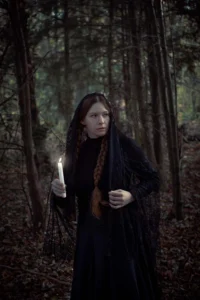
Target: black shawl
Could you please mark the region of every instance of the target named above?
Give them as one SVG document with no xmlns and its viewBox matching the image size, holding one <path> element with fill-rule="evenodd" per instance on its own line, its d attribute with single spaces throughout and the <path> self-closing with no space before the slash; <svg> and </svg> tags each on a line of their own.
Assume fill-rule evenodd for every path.
<svg viewBox="0 0 200 300">
<path fill-rule="evenodd" d="M 111 110 L 110 119 L 110 125 L 108 133 L 109 177 L 109 186 L 110 190 L 121 189 L 128 190 L 133 194 L 135 201 L 122 208 L 117 210 L 111 209 L 110 218 L 110 250 L 119 248 L 118 252 L 114 251 L 117 256 L 124 252 L 130 258 L 139 252 L 147 265 L 151 259 L 154 268 L 156 265 L 156 254 L 159 247 L 159 221 L 160 217 L 159 188 L 159 179 L 157 171 L 154 169 L 140 148 L 133 139 L 127 137 L 119 131 L 116 126 L 111 106 L 109 102 L 107 103 Z M 81 101 L 76 110 L 68 130 L 67 137 L 66 148 L 67 166 L 64 171 L 67 188 L 67 199 L 59 198 L 52 193 L 50 211 L 45 234 L 44 245 L 44 253 L 54 254 L 57 259 L 64 258 L 71 258 L 73 246 L 75 242 L 74 223 L 76 212 L 76 197 L 74 187 L 74 180 L 76 164 L 76 148 L 78 135 L 79 113 L 86 96 Z M 100 95 L 95 92 L 94 95 Z"/>
</svg>

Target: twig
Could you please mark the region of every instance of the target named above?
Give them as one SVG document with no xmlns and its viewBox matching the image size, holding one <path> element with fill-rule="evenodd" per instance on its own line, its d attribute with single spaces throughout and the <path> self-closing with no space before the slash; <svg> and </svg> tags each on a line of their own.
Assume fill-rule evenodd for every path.
<svg viewBox="0 0 200 300">
<path fill-rule="evenodd" d="M 15 150 L 22 151 L 22 149 L 20 148 L 15 148 L 3 147 L 5 148 L 0 148 L 0 150 Z"/>
<path fill-rule="evenodd" d="M 8 141 L 0 140 L 0 143 L 12 145 L 22 148 L 25 146 L 19 144 Z"/>
<path fill-rule="evenodd" d="M 7 98 L 3 101 L 0 103 L 0 106 L 2 106 L 12 99 L 16 94 L 16 92 L 14 92 L 11 96 Z"/>
<path fill-rule="evenodd" d="M 57 283 L 69 286 L 69 284 L 67 282 L 59 280 L 53 277 L 49 276 L 47 276 L 47 274 L 39 272 L 32 271 L 22 268 L 15 268 L 4 265 L 0 265 L 0 268 L 3 268 L 15 271 L 22 271 L 27 272 L 34 275 L 39 275 L 41 277 L 45 277 L 45 279 L 48 279 L 56 282 Z"/>
<path fill-rule="evenodd" d="M 24 80 L 21 85 L 18 89 L 15 90 L 13 94 L 2 102 L 1 101 L 0 106 L 2 106 L 9 101 L 16 95 L 19 93 L 19 92 L 24 86 L 28 79 L 29 80 L 33 75 L 33 73 L 34 75 L 42 63 L 43 61 L 50 52 L 51 51 L 47 51 L 45 55 L 41 58 L 40 63 L 39 63 L 37 68 L 34 69 L 34 71 L 29 72 L 24 79 Z"/>
</svg>

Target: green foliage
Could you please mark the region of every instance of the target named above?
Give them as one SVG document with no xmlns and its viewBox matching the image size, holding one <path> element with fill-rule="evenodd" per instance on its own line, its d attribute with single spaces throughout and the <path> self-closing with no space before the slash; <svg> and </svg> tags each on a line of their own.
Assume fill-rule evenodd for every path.
<svg viewBox="0 0 200 300">
<path fill-rule="evenodd" d="M 122 48 L 123 44 L 122 39 L 121 16 L 122 4 L 113 1 L 113 12 L 112 29 L 110 25 L 110 19 L 109 2 L 104 0 L 95 3 L 91 0 L 84 1 L 74 0 L 69 0 L 67 10 L 65 6 L 67 1 L 47 0 L 49 1 L 25 1 L 28 15 L 28 41 L 31 51 L 31 56 L 34 68 L 36 100 L 40 114 L 40 120 L 42 124 L 45 122 L 54 128 L 64 128 L 64 122 L 67 116 L 65 111 L 61 109 L 61 105 L 73 100 L 73 108 L 87 92 L 99 91 L 108 94 L 108 69 L 109 33 L 112 32 L 112 78 L 115 98 L 118 99 L 127 91 L 123 91 Z M 164 2 L 167 27 L 167 39 L 170 59 L 174 50 L 177 79 L 178 109 L 178 116 L 179 122 L 197 117 L 199 112 L 194 109 L 192 99 L 196 99 L 196 108 L 199 104 L 199 86 L 192 83 L 192 73 L 196 73 L 196 78 L 200 78 L 198 60 L 199 62 L 199 17 L 197 13 L 198 1 L 182 1 Z M 14 63 L 13 48 L 10 47 L 4 58 L 4 68 L 2 90 L 3 97 L 7 98 L 12 96 L 13 90 L 16 94 L 16 82 L 13 70 Z M 2 31 L 2 46 L 0 46 L 0 53 L 2 54 L 8 42 L 12 38 L 7 24 L 8 15 L 6 12 L 0 23 Z M 5 107 L 13 113 L 18 113 L 18 107 L 15 96 Z M 66 62 L 68 58 L 68 66 L 66 71 Z M 145 57 L 142 57 L 143 62 L 145 66 Z M 72 93 L 69 95 L 69 85 Z M 129 41 L 125 46 L 130 47 Z M 128 19 L 124 22 L 128 26 Z M 128 41 L 129 37 L 124 37 Z"/>
<path fill-rule="evenodd" d="M 177 87 L 178 103 L 178 119 L 179 123 L 182 123 L 186 121 L 193 120 L 199 118 L 200 94 L 200 65 L 196 64 L 195 72 L 191 73 L 185 68 L 184 68 L 180 77 L 178 78 L 179 80 Z"/>
</svg>

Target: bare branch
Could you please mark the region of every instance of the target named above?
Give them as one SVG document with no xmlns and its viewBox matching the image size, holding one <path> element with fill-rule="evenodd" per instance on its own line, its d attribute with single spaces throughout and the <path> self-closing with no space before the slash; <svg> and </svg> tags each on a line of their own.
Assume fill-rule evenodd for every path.
<svg viewBox="0 0 200 300">
<path fill-rule="evenodd" d="M 22 145 L 15 143 L 5 141 L 1 140 L 0 139 L 0 143 L 12 145 L 19 147 L 19 148 L 23 148 L 23 145 Z"/>
<path fill-rule="evenodd" d="M 14 271 L 19 271 L 26 272 L 31 274 L 40 276 L 41 277 L 45 277 L 43 278 L 48 279 L 57 283 L 60 284 L 68 286 L 71 285 L 66 281 L 62 281 L 55 278 L 44 273 L 32 271 L 27 269 L 21 268 L 15 268 L 4 265 L 0 265 L 0 268 L 4 268 Z"/>
<path fill-rule="evenodd" d="M 1 65 L 8 50 L 11 44 L 11 40 L 10 42 L 9 40 L 4 50 L 2 56 L 1 54 L 0 65 Z"/>
</svg>

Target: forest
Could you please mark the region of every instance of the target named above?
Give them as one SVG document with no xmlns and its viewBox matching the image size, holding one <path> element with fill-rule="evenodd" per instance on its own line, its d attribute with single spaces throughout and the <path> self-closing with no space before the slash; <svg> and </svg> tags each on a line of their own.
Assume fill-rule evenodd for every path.
<svg viewBox="0 0 200 300">
<path fill-rule="evenodd" d="M 58 176 L 57 165 L 59 159 L 65 151 L 66 133 L 77 104 L 87 93 L 98 92 L 105 94 L 113 106 L 116 122 L 120 130 L 136 140 L 152 163 L 158 169 L 161 180 L 160 195 L 161 214 L 160 219 L 160 248 L 158 270 L 163 300 L 200 300 L 200 50 L 200 1 L 195 0 L 23 0 L 0 0 L 0 182 L 0 299 L 40 300 L 45 299 L 54 300 L 69 299 L 73 258 L 63 262 L 43 254 L 43 241 L 50 208 L 49 198 L 52 179 Z"/>
</svg>

